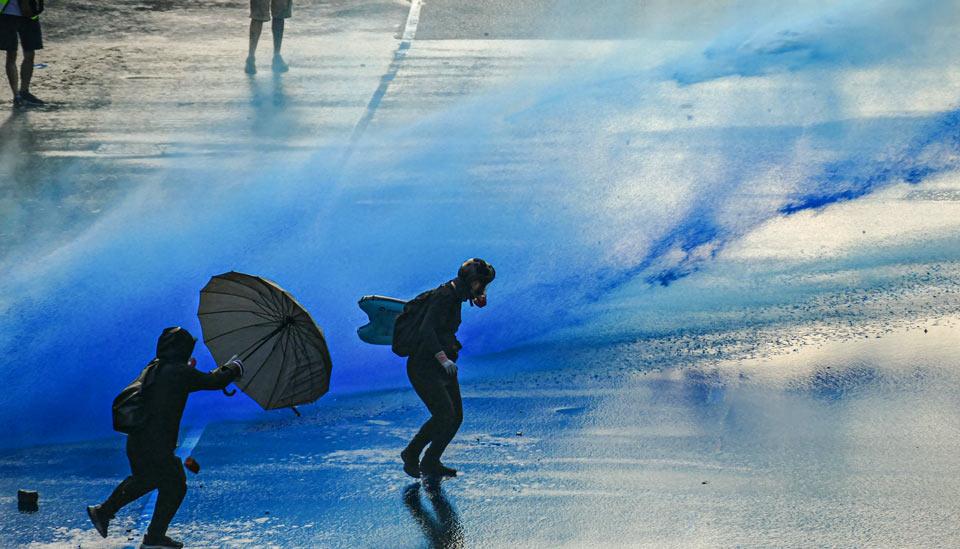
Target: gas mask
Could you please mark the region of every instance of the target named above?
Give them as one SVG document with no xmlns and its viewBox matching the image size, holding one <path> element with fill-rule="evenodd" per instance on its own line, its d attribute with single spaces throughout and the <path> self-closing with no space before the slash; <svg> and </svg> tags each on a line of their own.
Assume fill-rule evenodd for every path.
<svg viewBox="0 0 960 549">
<path fill-rule="evenodd" d="M 486 286 L 481 286 L 477 291 L 473 293 L 469 300 L 471 306 L 475 306 L 481 308 L 485 307 L 487 303 L 486 290 Z"/>
</svg>

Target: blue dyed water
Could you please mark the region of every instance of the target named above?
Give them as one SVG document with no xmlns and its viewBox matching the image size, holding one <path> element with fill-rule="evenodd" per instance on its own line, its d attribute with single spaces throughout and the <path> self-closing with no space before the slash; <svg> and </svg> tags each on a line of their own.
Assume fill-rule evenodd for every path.
<svg viewBox="0 0 960 549">
<path fill-rule="evenodd" d="M 601 58 L 557 74 L 524 75 L 509 84 L 397 129 L 371 124 L 344 167 L 342 147 L 319 150 L 309 161 L 260 166 L 250 171 L 219 162 L 172 171 L 163 181 L 141 184 L 93 226 L 64 233 L 60 241 L 13 250 L 0 269 L 0 371 L 6 383 L 0 406 L 8 446 L 93 437 L 109 433 L 109 401 L 152 355 L 158 331 L 178 323 L 198 334 L 197 293 L 210 276 L 232 269 L 267 276 L 294 293 L 326 331 L 334 364 L 334 393 L 396 386 L 405 382 L 399 360 L 383 348 L 364 346 L 354 334 L 364 319 L 355 302 L 363 294 L 378 293 L 405 298 L 450 278 L 463 258 L 480 255 L 496 265 L 500 276 L 491 288 L 489 309 L 465 311 L 465 357 L 581 336 L 612 345 L 663 328 L 662 318 L 671 317 L 671 332 L 703 328 L 703 314 L 749 306 L 804 304 L 809 297 L 846 287 L 833 281 L 778 294 L 769 283 L 792 268 L 788 260 L 739 265 L 724 261 L 726 250 L 768 224 L 862 200 L 895 185 L 919 186 L 956 171 L 960 140 L 955 96 L 940 85 L 957 66 L 952 40 L 958 19 L 952 2 L 853 2 L 805 3 L 782 14 L 748 5 L 732 25 L 677 52 L 644 53 L 637 44 L 621 44 Z M 193 421 L 254 415 L 257 407 L 243 397 L 227 401 L 211 395 L 193 400 Z M 883 245 L 859 250 L 859 265 L 864 268 L 909 262 Z M 902 248 L 946 260 L 960 259 L 954 240 Z M 727 280 L 750 279 L 758 291 L 716 284 L 718 275 Z M 834 265 L 814 259 L 802 272 L 811 273 Z M 200 368 L 211 368 L 210 358 L 199 351 Z M 808 320 L 816 320 L 823 310 L 811 308 Z"/>
</svg>

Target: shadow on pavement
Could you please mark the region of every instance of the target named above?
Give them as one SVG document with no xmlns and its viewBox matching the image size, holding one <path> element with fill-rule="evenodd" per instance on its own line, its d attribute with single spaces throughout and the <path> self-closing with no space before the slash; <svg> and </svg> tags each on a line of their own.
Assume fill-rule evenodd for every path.
<svg viewBox="0 0 960 549">
<path fill-rule="evenodd" d="M 28 181 L 29 171 L 35 162 L 30 153 L 36 150 L 38 143 L 36 133 L 29 121 L 29 117 L 24 108 L 15 107 L 10 110 L 6 119 L 0 122 L 0 135 L 4 136 L 0 144 L 0 158 L 3 158 L 6 169 L 0 174 L 8 171 L 7 175 L 18 181 Z"/>
</svg>

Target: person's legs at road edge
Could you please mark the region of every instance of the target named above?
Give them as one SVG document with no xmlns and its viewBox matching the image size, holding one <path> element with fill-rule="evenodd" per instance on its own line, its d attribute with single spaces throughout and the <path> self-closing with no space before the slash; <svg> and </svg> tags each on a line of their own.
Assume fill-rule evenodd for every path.
<svg viewBox="0 0 960 549">
<path fill-rule="evenodd" d="M 34 70 L 35 54 L 35 50 L 23 50 L 23 60 L 20 67 L 20 93 L 22 97 L 30 93 L 30 85 Z"/>
<path fill-rule="evenodd" d="M 251 0 L 250 7 L 250 12 L 249 43 L 248 56 L 246 60 L 245 72 L 252 75 L 256 73 L 255 60 L 255 55 L 256 51 L 262 31 L 263 23 L 271 20 L 271 0 Z"/>
<path fill-rule="evenodd" d="M 281 53 L 283 35 L 285 24 L 284 26 L 285 19 L 281 18 L 274 18 L 272 21 L 272 28 L 274 52 L 274 57 L 279 57 Z"/>
<path fill-rule="evenodd" d="M 14 98 L 14 106 L 22 104 L 19 95 L 19 77 L 17 65 L 17 60 L 19 45 L 19 23 L 20 17 L 8 15 L 0 15 L 0 49 L 6 53 L 5 58 L 5 70 L 8 82 Z"/>
<path fill-rule="evenodd" d="M 251 19 L 249 34 L 249 45 L 248 56 L 246 60 L 245 71 L 248 74 L 256 74 L 255 59 L 255 54 L 257 46 L 262 30 L 262 21 Z"/>
<path fill-rule="evenodd" d="M 284 28 L 284 23 L 285 19 L 276 16 L 272 21 L 272 29 L 274 49 L 272 68 L 275 72 L 286 72 L 290 69 L 281 56 L 281 51 Z"/>
<path fill-rule="evenodd" d="M 14 97 L 14 104 L 17 105 L 21 104 L 21 100 L 19 94 L 19 81 L 17 65 L 17 49 L 6 50 L 6 59 L 5 68 L 8 81 Z"/>
<path fill-rule="evenodd" d="M 20 67 L 19 95 L 24 105 L 35 106 L 41 106 L 46 103 L 33 95 L 30 89 L 34 70 L 35 52 L 43 48 L 42 32 L 40 21 L 36 19 L 21 18 L 18 31 L 23 51 L 23 60 Z"/>
<path fill-rule="evenodd" d="M 285 19 L 290 17 L 292 13 L 292 0 L 272 0 L 272 29 L 274 52 L 272 66 L 273 72 L 287 72 L 289 67 L 283 59 L 281 55 L 281 51 L 284 31 L 285 27 Z"/>
</svg>

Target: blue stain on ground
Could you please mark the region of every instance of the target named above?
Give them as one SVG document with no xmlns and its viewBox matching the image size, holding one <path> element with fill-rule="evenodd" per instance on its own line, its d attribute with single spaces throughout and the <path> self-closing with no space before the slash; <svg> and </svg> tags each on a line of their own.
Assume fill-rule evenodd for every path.
<svg viewBox="0 0 960 549">
<path fill-rule="evenodd" d="M 881 147 L 869 153 L 856 152 L 854 156 L 830 162 L 817 174 L 801 185 L 804 193 L 792 195 L 774 214 L 788 216 L 803 211 L 819 209 L 838 203 L 858 199 L 892 184 L 903 182 L 916 185 L 931 177 L 960 166 L 956 160 L 960 147 L 960 109 L 933 116 L 895 123 L 894 127 L 924 128 L 924 132 L 898 151 L 886 151 Z M 721 191 L 705 197 L 699 201 L 667 231 L 652 243 L 647 253 L 629 268 L 598 273 L 599 282 L 589 294 L 589 301 L 600 301 L 603 296 L 640 276 L 651 285 L 668 286 L 698 271 L 708 259 L 715 258 L 727 243 L 743 235 L 751 227 L 725 226 L 716 219 L 717 210 L 729 194 Z M 811 133 L 829 134 L 843 131 L 835 122 L 808 129 Z M 878 132 L 889 132 L 890 128 L 869 124 L 866 130 L 851 131 L 854 139 L 864 131 L 876 128 Z M 657 268 L 658 263 L 672 253 L 680 253 L 671 265 Z M 739 189 L 740 182 L 733 181 L 717 185 L 721 189 Z M 570 287 L 573 281 L 567 281 L 556 288 Z M 745 172 L 737 172 L 734 177 L 747 177 Z"/>
<path fill-rule="evenodd" d="M 806 210 L 822 208 L 835 203 L 857 199 L 893 182 L 904 182 L 915 186 L 930 177 L 958 167 L 957 156 L 960 151 L 960 110 L 954 110 L 930 119 L 931 129 L 889 160 L 872 160 L 846 159 L 828 164 L 820 175 L 813 179 L 802 194 L 797 195 L 779 209 L 780 213 L 788 215 Z"/>
<path fill-rule="evenodd" d="M 860 198 L 895 183 L 903 182 L 916 186 L 929 178 L 949 170 L 956 170 L 960 165 L 957 159 L 960 152 L 960 110 L 954 110 L 924 119 L 914 120 L 913 125 L 926 126 L 927 130 L 900 151 L 879 153 L 893 158 L 865 158 L 857 156 L 831 162 L 824 167 L 821 174 L 812 177 L 802 187 L 804 192 L 793 196 L 777 210 L 779 214 L 786 216 Z M 715 201 L 709 199 L 696 208 L 654 244 L 647 255 L 634 267 L 622 273 L 603 287 L 604 293 L 632 280 L 638 274 L 644 273 L 661 258 L 673 249 L 683 252 L 683 257 L 673 266 L 644 275 L 649 284 L 666 286 L 700 270 L 704 260 L 715 257 L 725 244 L 743 234 L 742 227 L 732 231 L 714 223 Z M 711 245 L 708 256 L 690 255 L 695 250 L 707 244 Z"/>
</svg>

